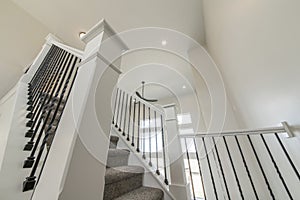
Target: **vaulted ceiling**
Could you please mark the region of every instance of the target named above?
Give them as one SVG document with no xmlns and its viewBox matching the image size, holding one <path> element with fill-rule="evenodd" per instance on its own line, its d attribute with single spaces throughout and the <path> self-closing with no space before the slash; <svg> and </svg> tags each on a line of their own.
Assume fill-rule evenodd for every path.
<svg viewBox="0 0 300 200">
<path fill-rule="evenodd" d="M 43 38 L 50 32 L 56 35 L 69 45 L 82 49 L 85 45 L 79 40 L 78 33 L 81 31 L 86 31 L 104 17 L 113 27 L 118 32 L 141 27 L 160 27 L 172 29 L 183 33 L 203 44 L 205 40 L 202 16 L 202 0 L 190 0 L 186 1 L 178 0 L 121 0 L 37 0 L 1 0 L 0 5 L 1 14 L 0 15 L 1 29 L 5 31 L 1 33 L 0 60 L 0 98 L 4 96 L 17 82 L 23 72 L 22 70 L 32 61 L 44 42 Z"/>
<path fill-rule="evenodd" d="M 81 31 L 86 31 L 100 20 L 104 18 L 112 25 L 117 32 L 124 31 L 129 29 L 149 26 L 154 27 L 161 27 L 173 29 L 184 33 L 202 43 L 204 40 L 204 35 L 202 19 L 202 5 L 200 0 L 190 0 L 186 1 L 178 0 L 121 0 L 62 0 L 11 0 L 13 1 L 46 26 L 50 31 L 63 39 L 67 43 L 76 47 L 83 47 L 83 43 L 79 39 L 77 34 Z"/>
</svg>

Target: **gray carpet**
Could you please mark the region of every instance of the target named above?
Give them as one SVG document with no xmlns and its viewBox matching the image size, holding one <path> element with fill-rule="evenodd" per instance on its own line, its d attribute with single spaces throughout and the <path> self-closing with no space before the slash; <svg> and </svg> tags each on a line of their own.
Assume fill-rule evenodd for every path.
<svg viewBox="0 0 300 200">
<path fill-rule="evenodd" d="M 110 141 L 110 148 L 108 153 L 107 168 L 105 178 L 105 183 L 104 200 L 164 200 L 164 192 L 160 189 L 149 187 L 143 187 L 144 168 L 140 166 L 128 166 L 128 159 L 130 154 L 129 150 L 121 149 L 117 149 L 119 138 L 115 136 L 111 136 Z"/>
</svg>

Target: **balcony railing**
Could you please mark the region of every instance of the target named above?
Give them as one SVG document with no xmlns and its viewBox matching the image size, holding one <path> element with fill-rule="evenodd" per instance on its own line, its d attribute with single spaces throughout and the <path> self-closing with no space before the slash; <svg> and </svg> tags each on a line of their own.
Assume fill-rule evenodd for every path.
<svg viewBox="0 0 300 200">
<path fill-rule="evenodd" d="M 232 185 L 237 189 L 239 195 L 239 199 L 249 199 L 250 194 L 253 198 L 250 199 L 263 199 L 262 191 L 257 184 L 257 176 L 259 176 L 264 182 L 268 195 L 270 199 L 279 199 L 271 182 L 275 177 L 280 181 L 276 183 L 280 185 L 286 199 L 296 199 L 289 186 L 293 184 L 290 180 L 290 175 L 299 180 L 296 184 L 300 187 L 300 179 L 299 172 L 283 142 L 282 135 L 287 133 L 292 137 L 292 133 L 289 129 L 285 121 L 282 126 L 270 128 L 250 130 L 228 131 L 212 133 L 186 134 L 180 136 L 184 145 L 186 156 L 187 174 L 190 180 L 192 199 L 234 199 Z M 279 165 L 272 150 L 280 149 L 285 161 L 284 165 Z M 276 173 L 271 177 L 265 172 L 275 169 Z M 287 177 L 283 171 L 288 171 L 289 177 Z M 235 181 L 234 183 L 229 181 L 231 175 L 234 175 L 230 179 Z M 232 170 L 232 174 L 228 171 L 228 166 Z M 196 161 L 193 166 L 190 162 Z M 208 197 L 208 190 L 210 193 L 211 197 Z M 197 188 L 200 184 L 202 188 Z M 221 186 L 222 190 L 217 185 Z M 210 176 L 203 176 L 207 174 Z"/>
</svg>

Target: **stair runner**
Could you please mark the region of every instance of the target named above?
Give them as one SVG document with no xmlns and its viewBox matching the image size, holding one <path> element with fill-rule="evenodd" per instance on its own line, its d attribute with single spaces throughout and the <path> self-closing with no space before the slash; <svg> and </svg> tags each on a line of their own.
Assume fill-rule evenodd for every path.
<svg viewBox="0 0 300 200">
<path fill-rule="evenodd" d="M 136 166 L 128 165 L 128 159 L 131 151 L 124 149 L 117 149 L 117 146 L 119 139 L 117 136 L 110 136 L 110 148 L 108 152 L 107 169 L 106 168 L 105 183 L 104 200 L 164 200 L 164 192 L 160 189 L 149 187 L 143 187 L 144 168 L 140 166 Z"/>
</svg>

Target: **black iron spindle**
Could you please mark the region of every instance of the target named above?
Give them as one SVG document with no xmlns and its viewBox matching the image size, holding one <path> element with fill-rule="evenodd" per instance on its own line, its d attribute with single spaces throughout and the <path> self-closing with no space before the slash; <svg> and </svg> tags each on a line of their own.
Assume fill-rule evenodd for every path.
<svg viewBox="0 0 300 200">
<path fill-rule="evenodd" d="M 33 110 L 33 114 L 31 118 L 32 122 L 32 123 L 29 130 L 26 132 L 25 137 L 30 137 L 31 139 L 28 143 L 27 147 L 23 149 L 25 150 L 31 150 L 31 149 L 33 145 L 33 140 L 35 136 L 37 130 L 38 129 L 34 127 L 39 127 L 40 124 L 38 124 L 42 122 L 38 119 L 40 119 L 42 115 L 42 110 L 44 109 L 47 97 L 47 95 L 51 90 L 55 79 L 57 74 L 62 72 L 62 69 L 59 73 L 59 66 L 61 65 L 56 64 L 60 62 L 64 54 L 59 54 L 60 58 L 56 58 L 55 62 L 53 64 L 51 72 L 52 75 L 47 78 L 50 80 L 44 80 L 44 84 L 42 85 L 43 89 L 40 91 L 38 99 L 35 101 L 37 102 L 35 107 Z M 36 124 L 37 122 L 37 126 Z"/>
<path fill-rule="evenodd" d="M 155 124 L 154 123 L 155 127 L 155 133 L 156 149 L 156 166 L 157 164 L 156 169 L 157 167 L 156 171 L 156 174 L 159 175 L 160 175 L 159 166 L 159 159 L 158 144 L 158 139 L 157 124 L 157 120 L 156 111 L 154 111 L 154 118 L 155 122 L 154 120 Z"/>
<path fill-rule="evenodd" d="M 35 91 L 33 93 L 33 100 L 32 98 L 33 104 L 28 107 L 27 108 L 28 111 L 32 111 L 34 107 L 35 107 L 41 96 L 42 95 L 43 95 L 46 90 L 47 86 L 57 77 L 54 75 L 55 74 L 48 71 L 48 74 L 44 77 L 41 80 L 41 86 L 43 87 L 37 87 Z M 55 61 L 51 68 L 53 68 L 57 69 L 57 67 L 56 63 L 62 62 L 60 61 L 63 60 L 65 55 L 66 55 L 66 52 L 59 48 L 57 56 L 55 57 L 54 58 Z"/>
<path fill-rule="evenodd" d="M 43 74 L 42 73 L 39 77 L 40 82 L 37 83 L 36 82 L 34 87 L 41 87 L 41 84 L 45 84 L 45 81 L 43 81 L 48 75 L 50 70 L 52 70 L 54 69 L 54 65 L 51 63 L 55 62 L 55 59 L 57 55 L 60 50 L 58 50 L 55 48 L 50 54 L 47 62 L 45 62 L 43 67 L 45 68 Z M 33 105 L 35 98 L 35 96 L 31 94 L 31 95 L 28 96 L 28 100 L 31 101 L 30 105 Z M 28 118 L 32 119 L 33 115 L 34 115 L 34 111 L 32 109 L 26 116 L 26 118 Z"/>
<path fill-rule="evenodd" d="M 247 173 L 247 175 L 251 184 L 252 189 L 255 195 L 255 197 L 257 200 L 259 199 L 256 189 L 254 185 L 254 183 L 251 176 L 249 169 L 247 165 L 246 160 L 241 147 L 237 136 L 233 136 L 235 137 L 235 140 L 237 144 L 239 151 L 240 154 L 243 162 L 243 164 Z"/>
<path fill-rule="evenodd" d="M 205 140 L 202 136 L 203 147 L 204 146 L 205 153 L 207 160 L 208 165 L 211 179 L 212 185 L 213 185 L 214 193 L 216 200 L 218 200 L 218 196 L 216 187 L 213 174 L 210 161 L 207 149 L 205 142 Z"/>
<path fill-rule="evenodd" d="M 118 101 L 118 105 L 116 115 L 115 128 L 118 128 L 118 122 L 120 110 L 120 104 L 121 100 L 122 90 L 120 90 L 119 93 Z"/>
<path fill-rule="evenodd" d="M 271 196 L 273 200 L 275 200 L 275 197 L 271 188 L 268 180 L 263 168 L 257 153 L 254 146 L 250 136 L 248 134 L 247 137 L 253 152 L 255 156 L 257 162 L 259 166 L 261 172 L 263 176 L 265 182 L 269 191 L 270 195 Z"/>
<path fill-rule="evenodd" d="M 191 166 L 189 152 L 187 143 L 186 138 L 184 138 L 186 150 L 186 155 L 188 163 L 190 177 L 191 179 L 191 183 L 192 189 L 193 199 L 196 200 L 196 198 L 194 186 L 193 174 Z"/>
<path fill-rule="evenodd" d="M 232 199 L 230 197 L 230 195 L 226 179 L 225 174 L 224 172 L 222 163 L 220 157 L 218 149 L 217 144 L 215 141 L 215 138 L 213 137 L 212 136 L 213 144 L 215 148 L 216 153 L 219 165 L 221 171 L 222 177 L 225 187 L 228 199 Z"/>
<path fill-rule="evenodd" d="M 140 144 L 140 100 L 138 103 L 138 123 L 137 138 L 137 147 L 136 151 L 139 152 L 140 152 L 140 148 L 139 150 Z"/>
<path fill-rule="evenodd" d="M 145 133 L 146 129 L 145 126 L 146 122 L 144 121 L 146 121 L 145 114 L 145 105 L 143 102 L 143 134 L 142 138 L 143 144 L 143 154 L 142 155 L 143 159 L 146 159 L 145 148 L 145 141 L 146 137 L 145 139 Z"/>
<path fill-rule="evenodd" d="M 202 183 L 202 187 L 204 198 L 206 200 L 206 193 L 204 183 L 203 175 L 200 163 L 200 160 L 198 152 L 198 148 L 194 137 L 193 140 L 193 141 L 195 149 L 196 158 L 198 163 L 200 178 Z M 230 200 L 230 198 L 228 199 Z"/>
<path fill-rule="evenodd" d="M 59 86 L 54 97 L 55 100 L 56 100 L 60 93 L 60 97 L 58 98 L 58 102 L 56 106 L 56 108 L 49 125 L 47 131 L 46 129 L 46 134 L 43 140 L 41 145 L 35 162 L 29 177 L 27 177 L 23 184 L 23 191 L 26 191 L 33 188 L 35 184 L 35 174 L 40 160 L 44 150 L 47 143 L 47 141 L 51 133 L 50 132 L 55 119 L 61 104 L 65 93 L 67 89 L 69 82 L 74 71 L 77 62 L 77 58 L 76 56 L 74 60 L 72 58 L 68 64 L 67 70 L 62 78 Z M 55 106 L 55 101 L 53 101 L 52 101 L 46 118 L 44 123 L 45 125 L 49 118 L 52 110 Z M 71 69 L 70 69 L 67 77 L 65 76 L 67 73 L 70 65 L 72 65 Z M 61 92 L 60 92 L 61 86 L 62 88 Z M 30 179 L 29 183 L 28 179 Z M 72 59 L 73 61 L 73 63 L 72 64 Z M 73 58 L 73 54 L 72 57 Z"/>
<path fill-rule="evenodd" d="M 223 139 L 226 149 L 230 162 L 231 165 L 233 170 L 236 182 L 238 186 L 239 192 L 242 199 L 244 199 L 244 197 L 240 183 L 240 181 L 239 181 L 235 166 L 233 162 L 233 160 L 231 156 L 231 154 L 229 150 L 229 149 L 225 136 L 223 136 Z"/>
<path fill-rule="evenodd" d="M 298 171 L 290 156 L 289 155 L 289 154 L 286 149 L 281 140 L 278 134 L 279 133 L 274 133 L 276 137 L 276 138 L 285 154 L 285 155 L 287 158 L 295 173 L 299 180 L 300 180 L 300 176 Z"/>
<path fill-rule="evenodd" d="M 126 99 L 125 106 L 124 117 L 123 130 L 123 134 L 122 132 L 123 136 L 126 136 L 125 130 L 126 126 L 126 117 L 128 112 L 127 112 L 128 98 L 128 94 L 126 94 Z"/>
<path fill-rule="evenodd" d="M 115 99 L 114 108 L 113 115 L 112 119 L 113 117 L 112 124 L 116 123 L 115 122 L 116 108 L 117 104 L 118 96 L 119 92 L 119 88 L 117 88 Z"/>
<path fill-rule="evenodd" d="M 55 78 L 51 78 L 51 79 L 48 85 L 46 86 L 45 87 L 45 92 L 44 90 L 41 94 L 41 96 L 43 92 L 43 96 L 41 97 L 38 105 L 34 111 L 34 113 L 32 117 L 32 121 L 33 121 L 29 130 L 26 132 L 25 137 L 29 137 L 31 138 L 29 142 L 25 146 L 24 150 L 27 151 L 31 150 L 33 146 L 34 142 L 33 141 L 40 125 L 42 121 L 43 117 L 42 112 L 43 114 L 42 110 L 45 109 L 46 103 L 49 96 L 48 94 L 51 92 L 53 96 L 55 89 L 53 86 L 54 83 L 56 88 L 57 86 L 54 81 L 56 80 Z M 62 67 L 60 71 L 59 69 L 60 64 L 54 63 L 56 66 L 56 70 L 52 73 L 53 77 L 59 77 L 61 76 L 65 67 Z M 60 54 L 64 57 L 66 55 L 62 54 Z M 59 63 L 61 60 L 60 58 Z M 65 64 L 65 63 L 66 62 L 62 63 Z M 69 58 L 68 56 L 67 59 Z"/>
<path fill-rule="evenodd" d="M 40 104 L 41 100 L 47 97 L 44 95 L 48 94 L 47 92 L 52 89 L 53 88 L 51 88 L 56 78 L 56 76 L 59 71 L 59 67 L 57 66 L 54 67 L 54 71 L 51 70 L 49 74 L 50 74 L 45 80 L 43 87 L 39 93 L 39 94 L 36 95 L 36 99 L 33 100 L 33 105 L 31 105 L 27 108 L 29 111 L 33 111 L 33 113 L 32 117 L 26 124 L 27 127 L 32 127 L 34 126 L 34 122 L 36 122 L 37 121 L 33 119 L 41 112 L 35 112 L 41 107 Z M 59 54 L 62 56 L 56 61 L 59 63 L 64 59 L 65 59 L 66 54 L 64 54 L 66 52 L 62 52 L 63 54 Z M 56 64 L 57 63 L 53 64 L 56 65 Z"/>
<path fill-rule="evenodd" d="M 134 145 L 135 137 L 134 139 L 135 135 L 135 127 L 136 129 L 135 124 L 136 110 L 136 98 L 133 102 L 133 116 L 132 131 L 132 142 L 131 144 L 134 148 L 135 143 Z"/>
<path fill-rule="evenodd" d="M 122 99 L 121 104 L 121 109 L 120 113 L 121 111 L 120 116 L 119 123 L 119 127 L 118 131 L 122 132 L 122 128 L 121 130 L 122 125 L 123 113 L 124 101 L 125 95 L 125 91 L 123 91 Z"/>
<path fill-rule="evenodd" d="M 268 153 L 268 154 L 270 157 L 274 167 L 275 168 L 278 175 L 288 195 L 291 200 L 293 199 L 293 198 L 285 181 L 275 160 L 271 152 L 269 147 L 268 146 L 264 137 L 263 134 L 260 134 L 260 136 Z"/>
<path fill-rule="evenodd" d="M 151 121 L 151 116 L 150 107 L 148 107 L 149 122 L 149 160 L 150 158 L 149 162 L 149 166 L 153 167 L 152 166 L 152 159 L 151 152 L 152 154 L 151 143 L 151 138 L 152 140 L 151 133 L 151 123 L 150 119 Z"/>
<path fill-rule="evenodd" d="M 163 117 L 162 115 L 160 116 L 161 120 L 161 127 L 162 139 L 162 143 L 163 157 L 164 167 L 165 179 L 164 181 L 167 186 L 169 184 L 167 176 L 167 171 L 166 156 L 166 148 L 165 143 L 164 128 Z"/>
<path fill-rule="evenodd" d="M 129 115 L 128 120 L 127 135 L 127 141 L 130 141 L 130 123 L 131 119 L 132 105 L 132 95 L 129 100 Z"/>
<path fill-rule="evenodd" d="M 61 73 L 58 75 L 59 79 L 57 79 L 51 91 L 50 95 L 49 95 L 43 100 L 46 101 L 45 106 L 45 107 L 42 112 L 41 117 L 39 120 L 38 125 L 35 130 L 33 136 L 39 131 L 38 137 L 37 138 L 35 143 L 34 141 L 35 136 L 31 138 L 31 139 L 25 146 L 24 150 L 30 148 L 31 146 L 32 150 L 30 156 L 26 159 L 23 166 L 24 168 L 28 168 L 32 167 L 35 158 L 34 156 L 43 133 L 47 124 L 48 119 L 50 115 L 51 106 L 50 105 L 52 98 L 55 92 L 59 92 L 61 88 L 68 71 L 68 69 L 74 56 L 72 55 L 67 65 L 63 65 L 62 70 L 64 70 L 62 77 L 61 79 Z M 42 122 L 43 120 L 44 122 L 41 128 L 39 130 L 39 126 Z"/>
</svg>

